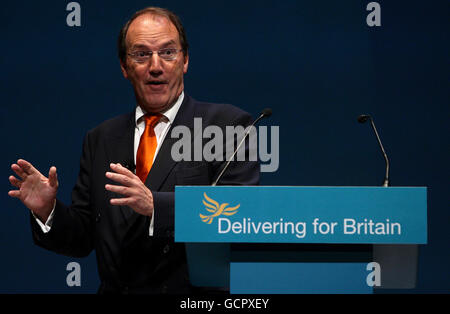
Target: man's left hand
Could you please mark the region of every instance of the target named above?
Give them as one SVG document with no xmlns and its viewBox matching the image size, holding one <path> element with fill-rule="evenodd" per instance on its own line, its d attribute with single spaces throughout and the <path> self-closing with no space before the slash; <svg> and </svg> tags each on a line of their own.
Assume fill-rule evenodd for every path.
<svg viewBox="0 0 450 314">
<path fill-rule="evenodd" d="M 112 172 L 106 172 L 106 177 L 122 185 L 114 185 L 106 184 L 105 187 L 106 190 L 120 194 L 124 196 L 123 198 L 114 198 L 110 200 L 111 205 L 128 206 L 139 214 L 151 217 L 153 214 L 154 207 L 153 202 L 153 196 L 151 192 L 134 173 L 119 164 L 115 164 L 111 163 L 110 166 Z"/>
</svg>

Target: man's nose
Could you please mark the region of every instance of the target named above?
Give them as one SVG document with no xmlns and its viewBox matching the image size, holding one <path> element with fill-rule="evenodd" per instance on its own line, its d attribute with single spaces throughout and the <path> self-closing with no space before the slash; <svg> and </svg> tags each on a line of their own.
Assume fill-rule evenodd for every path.
<svg viewBox="0 0 450 314">
<path fill-rule="evenodd" d="M 155 76 L 159 75 L 163 73 L 162 61 L 158 54 L 157 53 L 153 53 L 150 60 L 149 71 L 151 75 Z"/>
</svg>

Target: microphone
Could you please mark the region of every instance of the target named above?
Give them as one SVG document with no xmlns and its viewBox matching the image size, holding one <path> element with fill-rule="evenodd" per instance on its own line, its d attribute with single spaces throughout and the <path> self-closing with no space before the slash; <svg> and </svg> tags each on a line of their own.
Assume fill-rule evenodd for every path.
<svg viewBox="0 0 450 314">
<path fill-rule="evenodd" d="M 376 136 L 378 143 L 380 147 L 385 160 L 386 166 L 386 170 L 384 182 L 382 186 L 384 187 L 388 187 L 389 185 L 389 160 L 383 146 L 376 128 L 373 118 L 369 115 L 360 115 L 357 119 L 359 123 L 363 124 L 370 120 L 371 124 L 372 127 Z"/>
<path fill-rule="evenodd" d="M 247 128 L 247 130 L 244 135 L 244 136 L 236 149 L 233 154 L 226 163 L 222 170 L 216 179 L 211 186 L 216 186 L 218 182 L 228 167 L 230 163 L 239 150 L 242 145 L 249 134 L 252 127 L 256 125 L 260 120 L 264 118 L 269 117 L 272 115 L 272 109 L 270 108 L 265 108 L 261 113 L 257 119 L 253 122 L 251 126 Z"/>
<path fill-rule="evenodd" d="M 258 119 L 261 119 L 265 117 L 270 117 L 272 114 L 272 109 L 270 108 L 265 108 L 261 113 L 260 117 L 254 122 L 255 125 L 259 120 Z"/>
</svg>

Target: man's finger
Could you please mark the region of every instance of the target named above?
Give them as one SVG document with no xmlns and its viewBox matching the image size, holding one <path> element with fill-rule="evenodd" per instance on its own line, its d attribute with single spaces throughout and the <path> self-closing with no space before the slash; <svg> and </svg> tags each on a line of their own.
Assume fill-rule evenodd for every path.
<svg viewBox="0 0 450 314">
<path fill-rule="evenodd" d="M 57 175 L 57 171 L 56 167 L 52 166 L 49 171 L 49 182 L 50 186 L 55 187 L 59 186 L 58 185 Z"/>
<path fill-rule="evenodd" d="M 18 180 L 16 177 L 12 176 L 10 176 L 9 179 L 10 183 L 15 187 L 20 189 L 20 188 L 22 181 Z"/>
<path fill-rule="evenodd" d="M 130 198 L 115 198 L 110 200 L 111 205 L 122 206 L 127 206 L 132 204 L 132 199 Z"/>
<path fill-rule="evenodd" d="M 17 162 L 17 163 L 23 170 L 26 174 L 30 175 L 37 172 L 38 173 L 40 173 L 37 169 L 33 167 L 31 163 L 27 162 L 26 160 L 20 159 Z"/>
<path fill-rule="evenodd" d="M 16 164 L 12 164 L 11 167 L 11 168 L 18 176 L 24 180 L 26 179 L 28 175 L 24 172 L 20 166 Z"/>
<path fill-rule="evenodd" d="M 126 186 L 132 186 L 133 184 L 132 178 L 129 177 L 125 175 L 111 172 L 106 172 L 106 177 L 116 182 Z"/>
<path fill-rule="evenodd" d="M 106 186 L 105 184 L 105 189 L 109 191 L 117 193 L 123 195 L 127 196 L 131 195 L 131 191 L 128 187 L 113 185 L 107 184 Z"/>
<path fill-rule="evenodd" d="M 116 163 L 118 164 L 111 163 L 110 166 L 111 169 L 115 172 L 125 175 L 129 177 L 133 177 L 134 179 L 135 174 L 126 168 L 121 165 L 122 164 Z"/>
<path fill-rule="evenodd" d="M 19 198 L 20 198 L 20 190 L 12 190 L 8 192 L 8 195 L 12 197 Z"/>
</svg>

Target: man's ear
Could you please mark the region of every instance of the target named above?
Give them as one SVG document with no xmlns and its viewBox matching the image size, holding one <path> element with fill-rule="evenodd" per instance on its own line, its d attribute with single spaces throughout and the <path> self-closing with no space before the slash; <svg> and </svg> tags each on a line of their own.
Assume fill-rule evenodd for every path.
<svg viewBox="0 0 450 314">
<path fill-rule="evenodd" d="M 184 55 L 184 62 L 183 69 L 183 73 L 186 74 L 188 70 L 189 62 L 189 56 L 187 53 L 185 57 Z"/>
<path fill-rule="evenodd" d="M 120 59 L 120 64 L 122 73 L 124 77 L 124 78 L 128 79 L 127 67 L 126 63 L 125 63 L 121 60 Z"/>
</svg>

